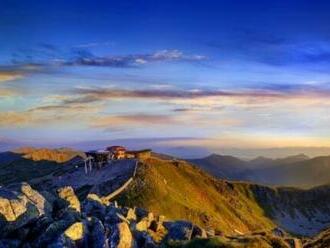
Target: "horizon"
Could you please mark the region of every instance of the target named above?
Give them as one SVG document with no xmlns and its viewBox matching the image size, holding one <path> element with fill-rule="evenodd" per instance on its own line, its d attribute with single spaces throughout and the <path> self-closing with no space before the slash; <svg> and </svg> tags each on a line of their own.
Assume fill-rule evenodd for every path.
<svg viewBox="0 0 330 248">
<path fill-rule="evenodd" d="M 127 139 L 122 139 L 108 140 L 110 139 L 88 141 L 73 143 L 55 143 L 51 144 L 37 143 L 32 144 L 27 142 L 20 142 L 12 140 L 7 140 L 7 142 L 0 142 L 0 152 L 13 151 L 22 148 L 28 147 L 40 149 L 57 149 L 66 148 L 83 151 L 98 150 L 111 145 L 122 145 L 131 150 L 152 149 L 154 152 L 173 156 L 184 159 L 190 159 L 206 157 L 213 154 L 236 157 L 243 160 L 250 160 L 262 157 L 274 159 L 286 158 L 291 156 L 304 155 L 310 158 L 310 159 L 322 156 L 330 156 L 330 147 L 280 147 L 258 148 L 237 148 L 233 147 L 225 148 L 199 145 L 195 145 L 191 141 L 195 139 L 186 137 L 187 138 L 161 138 Z M 189 145 L 182 145 L 182 141 L 185 141 Z"/>
<path fill-rule="evenodd" d="M 15 0 L 3 2 L 0 11 L 0 32 L 7 35 L 0 39 L 0 146 L 16 146 L 20 143 L 35 146 L 42 145 L 79 144 L 102 140 L 157 140 L 156 147 L 174 152 L 179 147 L 181 154 L 203 154 L 216 151 L 232 152 L 234 157 L 240 152 L 240 157 L 256 157 L 266 153 L 273 157 L 281 154 L 294 155 L 293 151 L 304 150 L 306 155 L 327 153 L 330 146 L 330 71 L 330 52 L 329 17 L 330 3 L 323 1 L 316 3 L 308 0 L 266 2 L 256 1 L 190 1 L 142 2 L 136 1 L 122 2 L 100 1 L 96 4 L 91 1 L 56 1 L 56 4 L 37 1 L 29 3 Z"/>
</svg>

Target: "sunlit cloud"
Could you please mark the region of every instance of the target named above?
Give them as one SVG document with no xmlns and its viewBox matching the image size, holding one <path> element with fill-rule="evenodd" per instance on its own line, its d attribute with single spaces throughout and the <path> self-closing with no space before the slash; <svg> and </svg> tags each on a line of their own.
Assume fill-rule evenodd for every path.
<svg viewBox="0 0 330 248">
<path fill-rule="evenodd" d="M 0 83 L 3 82 L 12 81 L 16 80 L 21 79 L 23 78 L 23 74 L 22 74 L 18 72 L 0 71 Z"/>
<path fill-rule="evenodd" d="M 33 122 L 33 116 L 27 113 L 22 113 L 10 111 L 11 112 L 0 112 L 0 127 L 19 127 L 23 126 L 28 125 L 32 122 Z"/>
<path fill-rule="evenodd" d="M 123 127 L 135 127 L 137 126 L 142 127 L 140 126 L 148 127 L 156 125 L 167 125 L 172 124 L 177 121 L 175 117 L 175 116 L 166 115 L 146 114 L 142 113 L 140 114 L 123 115 L 107 116 L 102 116 L 94 119 L 92 123 L 91 124 L 92 127 L 100 128 Z"/>
</svg>

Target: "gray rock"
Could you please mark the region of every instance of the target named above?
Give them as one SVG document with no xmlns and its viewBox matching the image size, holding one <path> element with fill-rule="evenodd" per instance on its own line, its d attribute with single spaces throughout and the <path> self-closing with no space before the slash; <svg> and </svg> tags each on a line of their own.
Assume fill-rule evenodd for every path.
<svg viewBox="0 0 330 248">
<path fill-rule="evenodd" d="M 88 223 L 89 227 L 88 247 L 95 248 L 104 248 L 106 245 L 106 233 L 105 228 L 101 221 L 96 218 L 92 218 Z"/>
<path fill-rule="evenodd" d="M 80 212 L 81 212 L 81 208 L 79 199 L 76 196 L 72 187 L 62 187 L 57 190 L 58 196 L 66 202 L 68 206 L 67 207 L 75 211 Z"/>
<path fill-rule="evenodd" d="M 23 183 L 18 185 L 14 185 L 10 188 L 0 188 L 0 237 L 5 237 L 8 233 L 21 227 L 36 219 L 50 210 L 47 201 L 39 193 L 35 191 L 26 183 Z"/>
<path fill-rule="evenodd" d="M 207 234 L 205 230 L 202 228 L 196 225 L 193 226 L 192 234 L 191 238 L 193 239 L 194 238 L 207 238 Z"/>
<path fill-rule="evenodd" d="M 128 225 L 126 222 L 121 222 L 123 223 L 119 223 L 113 226 L 112 231 L 109 238 L 109 244 L 110 248 L 129 248 L 134 247 L 134 240 Z"/>
<path fill-rule="evenodd" d="M 104 220 L 105 215 L 106 211 L 106 207 L 102 204 L 101 200 L 95 195 L 96 196 L 88 195 L 86 199 L 84 200 L 82 205 L 83 213 L 87 215 L 88 216 L 93 216 L 101 220 Z"/>
<path fill-rule="evenodd" d="M 144 209 L 140 208 L 136 208 L 135 211 L 136 217 L 137 215 L 137 220 L 139 220 L 143 218 L 148 216 L 148 211 L 147 211 Z"/>
<path fill-rule="evenodd" d="M 4 240 L 0 240 L 0 248 L 15 248 L 20 246 L 21 245 L 21 241 L 20 240 L 16 240 L 2 239 Z"/>
<path fill-rule="evenodd" d="M 193 224 L 187 221 L 176 221 L 166 225 L 168 229 L 168 233 L 166 236 L 166 240 L 172 240 L 176 241 L 183 240 L 190 240 L 192 236 L 193 226 Z"/>
<path fill-rule="evenodd" d="M 157 247 L 157 246 L 153 239 L 148 233 L 149 232 L 143 231 L 138 231 L 136 229 L 133 233 L 133 234 L 137 247 L 142 248 L 152 248 Z"/>
<path fill-rule="evenodd" d="M 109 207 L 105 218 L 105 224 L 110 225 L 111 225 L 123 222 L 123 221 L 129 224 L 129 222 L 122 214 L 122 213 L 121 209 L 113 207 Z"/>
</svg>

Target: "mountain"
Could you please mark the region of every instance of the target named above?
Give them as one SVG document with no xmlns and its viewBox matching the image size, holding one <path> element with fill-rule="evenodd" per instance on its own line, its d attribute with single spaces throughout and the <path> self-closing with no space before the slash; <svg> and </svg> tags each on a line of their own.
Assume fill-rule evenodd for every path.
<svg viewBox="0 0 330 248">
<path fill-rule="evenodd" d="M 69 186 L 61 187 L 53 191 L 38 191 L 26 183 L 20 183 L 0 188 L 0 247 L 33 247 L 37 248 L 50 247 L 69 247 L 73 248 L 88 247 L 95 248 L 106 247 L 129 248 L 160 248 L 164 247 L 175 248 L 191 247 L 228 248 L 253 248 L 257 247 L 270 248 L 290 248 L 292 243 L 297 247 L 301 247 L 301 240 L 277 228 L 260 232 L 254 232 L 247 234 L 224 235 L 213 230 L 206 230 L 195 223 L 184 220 L 170 220 L 163 215 L 159 215 L 141 208 L 122 206 L 112 202 L 105 202 L 95 194 L 88 194 L 82 201 L 77 197 L 73 188 Z M 319 246 L 319 239 L 306 239 L 306 241 L 317 242 L 319 248 L 327 246 Z"/>
<path fill-rule="evenodd" d="M 242 160 L 235 157 L 213 154 L 205 158 L 188 160 L 202 169 L 215 176 L 222 179 L 239 180 L 247 181 L 269 185 L 290 186 L 308 188 L 330 183 L 330 156 L 325 156 L 313 158 L 312 159 L 303 154 L 300 154 L 283 158 L 274 159 L 263 157 L 258 157 L 249 161 Z"/>
<path fill-rule="evenodd" d="M 64 171 L 75 166 L 72 163 L 77 157 L 80 158 L 85 156 L 83 152 L 73 150 L 67 148 L 55 149 L 39 148 L 25 147 L 9 152 L 4 152 L 0 153 L 0 184 L 5 185 L 12 183 L 32 180 L 33 178 L 37 178 L 45 176 L 49 176 L 53 173 L 58 172 L 62 170 Z"/>
<path fill-rule="evenodd" d="M 247 171 L 242 175 L 240 175 L 241 179 L 246 180 L 252 181 L 265 184 L 280 185 L 296 186 L 306 188 L 314 187 L 318 185 L 329 184 L 330 182 L 330 156 L 323 156 L 291 163 L 287 161 L 285 163 L 281 161 L 270 166 L 262 168 L 257 168 L 252 171 Z"/>
<path fill-rule="evenodd" d="M 60 189 L 69 186 L 77 193 L 79 200 L 84 201 L 89 197 L 108 206 L 117 201 L 119 206 L 131 208 L 145 209 L 157 216 L 165 215 L 167 220 L 171 221 L 184 220 L 195 224 L 207 231 L 224 238 L 228 236 L 234 237 L 239 236 L 257 242 L 268 242 L 269 235 L 275 228 L 281 228 L 285 231 L 294 235 L 313 236 L 330 225 L 330 186 L 324 186 L 306 190 L 292 188 L 263 186 L 259 184 L 218 179 L 205 172 L 198 167 L 185 161 L 158 154 L 142 161 L 128 159 L 113 161 L 108 165 L 99 169 L 95 169 L 86 174 L 83 161 L 79 160 L 74 163 L 70 163 L 71 159 L 61 164 L 54 161 L 40 160 L 32 161 L 33 155 L 28 158 L 21 157 L 27 154 L 33 154 L 35 150 L 26 150 L 22 153 L 13 153 L 17 156 L 22 156 L 11 160 L 9 155 L 3 156 L 8 164 L 0 166 L 1 177 L 1 181 L 5 186 L 0 189 L 10 189 L 22 181 L 27 181 L 34 187 L 47 196 L 49 192 L 56 192 Z M 236 165 L 239 171 L 241 160 L 225 156 L 220 159 Z M 235 242 L 230 240 L 218 240 L 215 242 Z M 210 160 L 220 157 L 213 155 Z M 56 205 L 57 209 L 63 205 Z M 54 159 L 54 155 L 48 158 Z M 110 209 L 106 207 L 106 212 Z M 94 210 L 99 214 L 99 210 Z M 100 219 L 104 221 L 104 216 Z M 240 242 L 238 237 L 236 242 Z"/>
<path fill-rule="evenodd" d="M 306 243 L 304 244 L 304 248 L 325 248 L 330 247 L 330 228 L 323 231 L 314 237 L 310 240 L 306 240 Z"/>
<path fill-rule="evenodd" d="M 156 213 L 162 213 L 173 219 L 187 219 L 206 228 L 212 228 L 226 234 L 248 233 L 252 231 L 265 230 L 278 226 L 292 233 L 304 235 L 313 235 L 329 225 L 330 221 L 330 186 L 326 186 L 307 190 L 302 190 L 294 188 L 274 188 L 256 184 L 215 179 L 201 170 L 183 161 L 174 161 L 151 158 L 143 164 L 139 165 L 135 180 L 131 183 L 126 191 L 117 198 L 120 204 L 145 208 Z"/>
<path fill-rule="evenodd" d="M 189 162 L 196 165 L 207 172 L 219 178 L 226 179 L 239 179 L 239 175 L 249 169 L 249 165 L 247 162 L 232 156 L 225 156 L 216 154 L 212 154 L 204 158 L 187 160 Z"/>
<path fill-rule="evenodd" d="M 248 163 L 249 167 L 257 169 L 261 168 L 270 167 L 277 165 L 282 165 L 287 164 L 304 161 L 309 159 L 309 157 L 304 154 L 297 154 L 299 155 L 295 155 L 282 158 L 274 159 L 269 158 L 261 156 L 251 160 Z"/>
</svg>

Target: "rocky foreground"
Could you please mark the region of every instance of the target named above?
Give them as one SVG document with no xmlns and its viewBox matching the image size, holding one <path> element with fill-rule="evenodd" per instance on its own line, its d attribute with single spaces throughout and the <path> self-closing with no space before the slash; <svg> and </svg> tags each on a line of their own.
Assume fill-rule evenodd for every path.
<svg viewBox="0 0 330 248">
<path fill-rule="evenodd" d="M 119 207 L 116 202 L 110 202 L 100 198 L 95 194 L 89 194 L 81 203 L 71 187 L 62 187 L 53 192 L 39 192 L 33 189 L 27 182 L 0 188 L 0 247 L 118 247 L 122 248 L 135 247 L 180 247 L 184 246 L 197 247 L 302 247 L 300 240 L 294 239 L 284 232 L 278 229 L 267 232 L 252 233 L 249 235 L 225 236 L 211 229 L 206 230 L 188 221 L 169 221 L 163 215 L 156 216 L 152 213 L 140 208 Z"/>
</svg>

